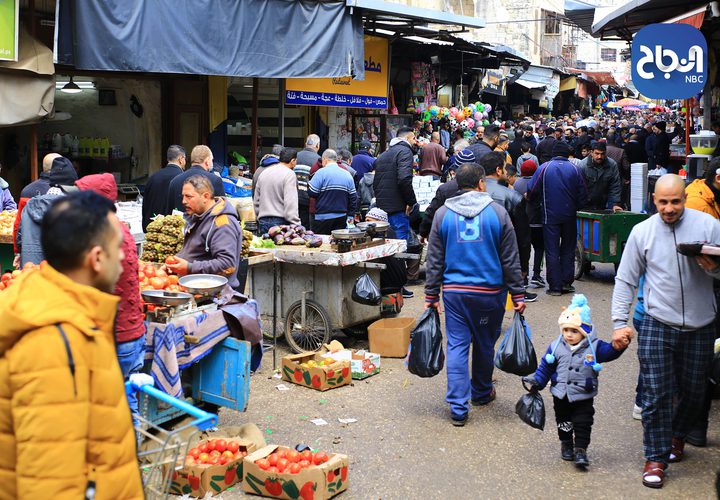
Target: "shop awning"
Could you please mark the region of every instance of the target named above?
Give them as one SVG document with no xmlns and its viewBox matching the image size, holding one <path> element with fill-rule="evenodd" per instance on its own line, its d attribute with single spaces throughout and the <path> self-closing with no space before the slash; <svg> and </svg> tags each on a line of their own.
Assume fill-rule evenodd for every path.
<svg viewBox="0 0 720 500">
<path fill-rule="evenodd" d="M 567 78 L 561 79 L 561 81 L 559 89 L 561 92 L 570 90 L 574 92 L 577 88 L 577 78 L 573 76 Z"/>
<path fill-rule="evenodd" d="M 393 23 L 389 26 L 397 27 L 399 22 L 408 21 L 455 26 L 466 28 L 485 28 L 485 19 L 436 10 L 410 6 L 404 3 L 396 3 L 380 0 L 346 0 L 346 5 L 352 9 L 357 8 L 362 10 L 366 20 L 373 20 L 380 23 Z"/>
<path fill-rule="evenodd" d="M 591 4 L 580 0 L 565 0 L 564 5 L 564 13 L 566 17 L 584 31 L 592 35 L 592 25 L 594 17 L 596 5 Z"/>
<path fill-rule="evenodd" d="M 521 77 L 514 82 L 514 83 L 518 84 L 528 89 L 538 89 L 545 88 L 546 84 L 538 82 L 534 82 L 529 80 L 526 80 Z"/>
<path fill-rule="evenodd" d="M 553 68 L 545 67 L 531 65 L 522 75 L 513 82 L 529 89 L 550 88 L 554 85 L 553 78 Z"/>
<path fill-rule="evenodd" d="M 592 35 L 606 39 L 621 39 L 631 41 L 634 33 L 649 24 L 665 22 L 674 17 L 681 17 L 686 16 L 695 9 L 705 10 L 709 2 L 705 0 L 689 0 L 682 2 L 675 0 L 631 0 L 613 9 L 596 9 L 595 17 L 592 26 Z"/>
<path fill-rule="evenodd" d="M 301 77 L 345 77 L 364 78 L 363 26 L 360 14 L 352 14 L 345 1 L 233 0 L 196 0 L 179 2 L 175 0 L 58 0 L 58 33 L 57 62 L 85 70 L 96 70 L 280 78 Z"/>
<path fill-rule="evenodd" d="M 0 126 L 10 126 L 35 123 L 42 121 L 51 116 L 54 110 L 55 88 L 54 66 L 52 60 L 52 51 L 38 40 L 32 38 L 27 31 L 21 29 L 19 41 L 19 56 L 17 62 L 0 62 L 0 79 L 2 83 L 0 87 Z"/>
</svg>

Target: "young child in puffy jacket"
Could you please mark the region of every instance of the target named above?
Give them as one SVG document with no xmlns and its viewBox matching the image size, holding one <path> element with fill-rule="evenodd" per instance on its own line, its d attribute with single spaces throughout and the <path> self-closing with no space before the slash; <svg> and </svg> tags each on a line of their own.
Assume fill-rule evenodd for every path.
<svg viewBox="0 0 720 500">
<path fill-rule="evenodd" d="M 522 379 L 531 391 L 542 390 L 550 381 L 559 438 L 561 442 L 561 456 L 563 460 L 573 461 L 576 466 L 583 468 L 589 465 L 586 450 L 589 445 L 594 414 L 594 399 L 598 391 L 598 374 L 602 367 L 601 363 L 617 359 L 627 347 L 615 346 L 599 339 L 594 335 L 590 308 L 584 295 L 576 293 L 569 307 L 562 312 L 558 321 L 561 332 L 560 336 L 549 346 L 536 372 L 531 376 Z"/>
</svg>

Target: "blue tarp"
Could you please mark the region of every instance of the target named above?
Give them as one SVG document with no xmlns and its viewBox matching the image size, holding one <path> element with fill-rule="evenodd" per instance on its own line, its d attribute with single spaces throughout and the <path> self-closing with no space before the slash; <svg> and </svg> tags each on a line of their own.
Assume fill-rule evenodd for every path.
<svg viewBox="0 0 720 500">
<path fill-rule="evenodd" d="M 362 20 L 359 14 L 351 14 L 344 1 L 331 2 L 283 0 L 68 0 L 58 0 L 59 25 L 57 55 L 59 63 L 73 65 L 76 69 L 277 78 L 353 76 L 364 80 L 364 48 Z"/>
</svg>

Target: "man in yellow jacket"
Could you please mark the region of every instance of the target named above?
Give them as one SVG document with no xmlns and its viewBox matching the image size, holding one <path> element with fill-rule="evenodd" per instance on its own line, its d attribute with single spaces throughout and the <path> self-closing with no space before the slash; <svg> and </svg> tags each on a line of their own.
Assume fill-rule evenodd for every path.
<svg viewBox="0 0 720 500">
<path fill-rule="evenodd" d="M 0 292 L 0 499 L 113 499 L 144 498 L 136 457 L 135 435 L 114 345 L 113 328 L 118 299 L 111 294 L 121 270 L 122 240 L 120 225 L 110 201 L 92 192 L 81 192 L 59 199 L 47 212 L 42 223 L 42 245 L 48 264 L 40 269 L 23 273 L 6 291 Z"/>
<path fill-rule="evenodd" d="M 686 207 L 701 211 L 707 213 L 717 219 L 720 219 L 720 157 L 716 157 L 710 162 L 708 170 L 704 179 L 696 179 L 686 187 L 686 197 L 687 195 Z"/>
</svg>

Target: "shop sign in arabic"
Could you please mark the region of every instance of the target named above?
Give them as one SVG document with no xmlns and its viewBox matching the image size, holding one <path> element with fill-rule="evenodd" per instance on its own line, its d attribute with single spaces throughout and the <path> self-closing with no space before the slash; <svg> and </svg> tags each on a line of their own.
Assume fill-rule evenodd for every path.
<svg viewBox="0 0 720 500">
<path fill-rule="evenodd" d="M 344 94 L 309 92 L 305 91 L 286 91 L 286 103 L 289 104 L 325 106 L 339 106 L 363 108 L 386 109 L 389 100 L 385 97 L 363 96 Z"/>
</svg>

